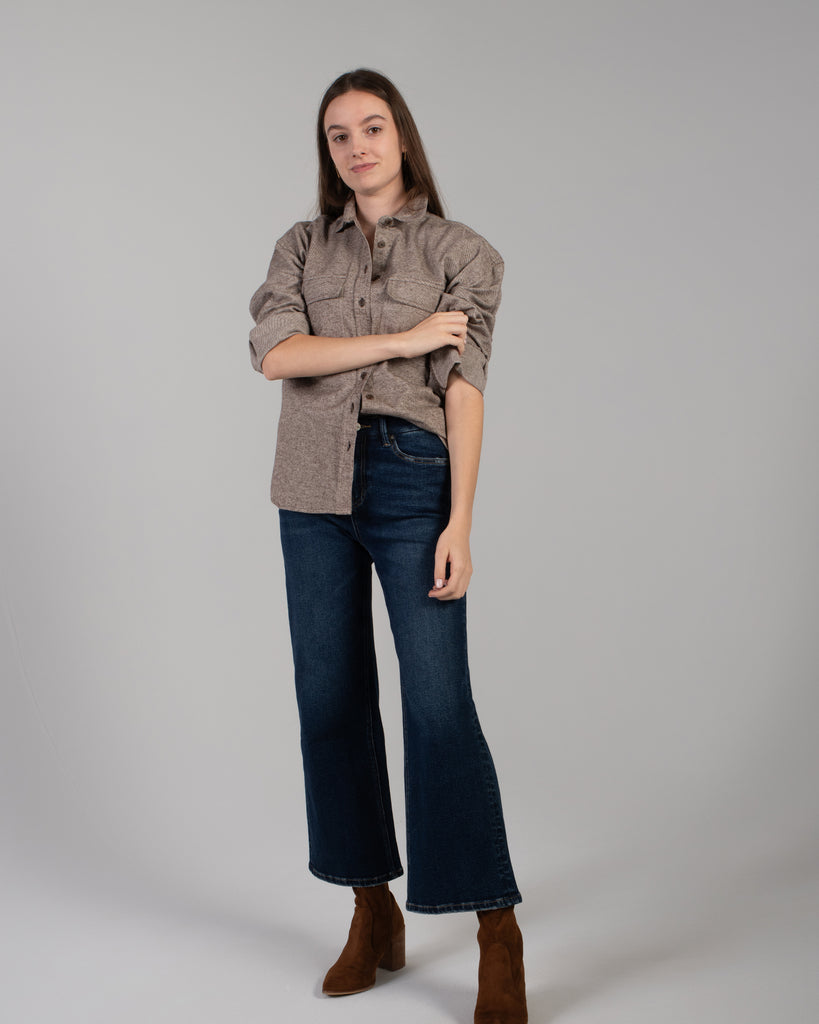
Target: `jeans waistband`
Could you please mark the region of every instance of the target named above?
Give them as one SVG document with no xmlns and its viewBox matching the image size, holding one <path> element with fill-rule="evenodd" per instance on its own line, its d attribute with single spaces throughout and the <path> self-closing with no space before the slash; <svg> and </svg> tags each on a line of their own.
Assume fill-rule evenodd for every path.
<svg viewBox="0 0 819 1024">
<path fill-rule="evenodd" d="M 413 423 L 404 419 L 388 415 L 374 414 L 362 414 L 358 416 L 358 421 L 362 428 L 371 428 L 384 434 L 398 434 L 411 430 L 424 429 Z"/>
</svg>

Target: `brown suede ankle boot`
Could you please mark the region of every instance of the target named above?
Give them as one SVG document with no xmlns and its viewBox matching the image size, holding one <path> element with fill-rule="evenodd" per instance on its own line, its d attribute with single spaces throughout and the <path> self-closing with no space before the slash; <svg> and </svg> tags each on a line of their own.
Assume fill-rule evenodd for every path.
<svg viewBox="0 0 819 1024">
<path fill-rule="evenodd" d="M 374 986 L 377 966 L 394 972 L 405 965 L 405 928 L 403 916 L 388 885 L 384 884 L 372 887 L 352 887 L 355 894 L 355 908 L 347 942 L 338 959 L 325 976 L 322 991 L 330 997 L 359 993 Z"/>
<path fill-rule="evenodd" d="M 523 939 L 514 914 L 514 907 L 510 906 L 492 910 L 478 912 L 479 925 L 478 938 L 480 949 L 479 978 L 479 988 L 474 1017 L 475 1024 L 528 1024 L 528 1014 L 526 1002 L 523 957 Z"/>
</svg>

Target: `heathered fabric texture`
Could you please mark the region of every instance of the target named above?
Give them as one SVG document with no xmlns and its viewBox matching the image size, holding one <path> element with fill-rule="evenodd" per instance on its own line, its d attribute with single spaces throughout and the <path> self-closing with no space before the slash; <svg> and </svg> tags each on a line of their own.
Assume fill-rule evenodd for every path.
<svg viewBox="0 0 819 1024">
<path fill-rule="evenodd" d="M 503 259 L 487 240 L 466 225 L 428 212 L 426 195 L 408 201 L 396 214 L 378 219 L 372 253 L 356 216 L 355 197 L 351 194 L 341 215 L 297 222 L 276 241 L 266 279 L 251 297 L 250 312 L 256 324 L 249 336 L 251 366 L 260 373 L 262 360 L 272 347 L 296 333 L 330 337 L 352 337 L 408 331 L 433 312 L 459 310 L 468 313 L 467 340 L 463 357 L 452 345 L 423 356 L 390 359 L 363 368 L 314 377 L 284 379 L 270 497 L 275 506 L 293 511 L 350 514 L 358 414 L 385 414 L 405 419 L 447 440 L 443 405 L 449 373 L 453 367 L 483 394 L 504 268 Z"/>
</svg>

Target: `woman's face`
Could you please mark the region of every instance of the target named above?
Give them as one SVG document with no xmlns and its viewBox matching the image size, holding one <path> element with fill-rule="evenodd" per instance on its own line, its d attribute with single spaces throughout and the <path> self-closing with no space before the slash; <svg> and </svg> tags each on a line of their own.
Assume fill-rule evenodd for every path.
<svg viewBox="0 0 819 1024">
<path fill-rule="evenodd" d="M 402 144 L 388 104 L 380 98 L 368 92 L 353 90 L 335 98 L 327 107 L 324 118 L 325 133 L 331 157 L 343 181 L 357 193 L 368 195 L 403 191 L 402 164 Z"/>
</svg>

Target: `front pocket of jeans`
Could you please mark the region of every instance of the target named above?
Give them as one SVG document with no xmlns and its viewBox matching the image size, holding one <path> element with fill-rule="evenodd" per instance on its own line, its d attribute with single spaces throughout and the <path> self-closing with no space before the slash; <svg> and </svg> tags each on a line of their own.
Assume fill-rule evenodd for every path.
<svg viewBox="0 0 819 1024">
<path fill-rule="evenodd" d="M 390 447 L 393 453 L 402 460 L 416 464 L 436 466 L 448 466 L 449 458 L 446 446 L 440 438 L 435 433 L 419 428 L 418 429 L 389 434 Z"/>
</svg>

